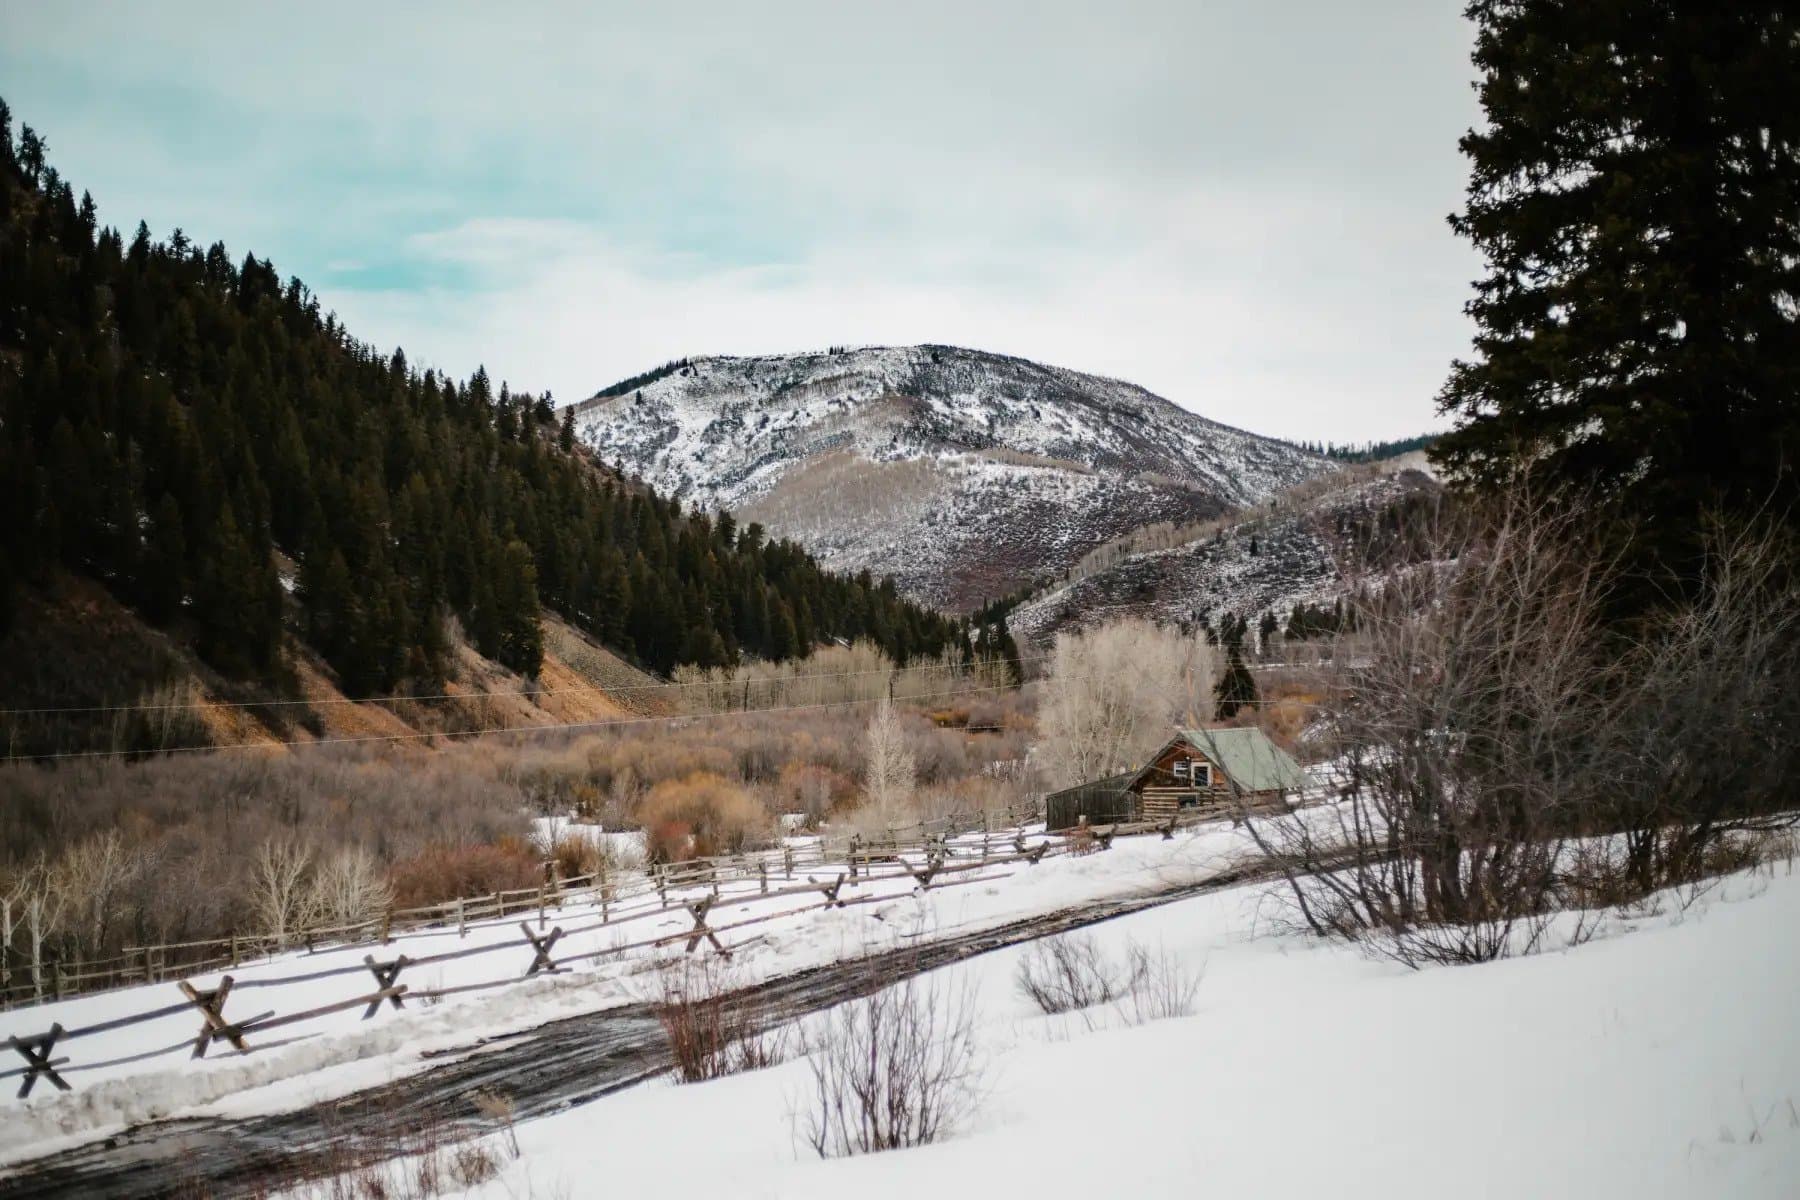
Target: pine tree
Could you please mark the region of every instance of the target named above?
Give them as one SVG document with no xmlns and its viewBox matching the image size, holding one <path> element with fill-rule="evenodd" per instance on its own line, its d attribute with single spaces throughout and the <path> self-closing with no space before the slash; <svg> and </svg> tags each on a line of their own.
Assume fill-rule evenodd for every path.
<svg viewBox="0 0 1800 1200">
<path fill-rule="evenodd" d="M 153 622 L 165 622 L 178 611 L 186 589 L 184 572 L 187 555 L 183 516 L 173 494 L 164 492 L 152 512 L 140 577 L 140 589 L 146 614 Z"/>
<path fill-rule="evenodd" d="M 1254 705 L 1258 698 L 1255 681 L 1245 662 L 1241 640 L 1234 639 L 1227 644 L 1227 666 L 1215 686 L 1216 719 L 1227 720 L 1237 715 L 1241 708 Z"/>
<path fill-rule="evenodd" d="M 1800 103 L 1800 34 L 1791 5 L 1763 0 L 1619 0 L 1595 4 L 1476 0 L 1467 11 L 1477 25 L 1476 63 L 1487 124 L 1461 140 L 1472 167 L 1466 206 L 1450 222 L 1484 254 L 1489 268 L 1467 309 L 1478 325 L 1475 358 L 1456 364 L 1439 400 L 1463 421 L 1433 449 L 1440 461 L 1480 483 L 1498 484 L 1521 468 L 1544 482 L 1588 489 L 1640 526 L 1641 543 L 1665 565 L 1679 569 L 1701 534 L 1698 517 L 1705 509 L 1790 511 L 1800 496 L 1800 343 L 1793 297 L 1800 292 Z"/>
<path fill-rule="evenodd" d="M 297 585 L 298 598 L 304 611 L 308 641 L 342 674 L 346 673 L 345 653 L 352 644 L 350 625 L 354 604 L 349 569 L 340 549 L 320 539 L 301 561 Z"/>
<path fill-rule="evenodd" d="M 256 674 L 274 665 L 279 639 L 279 587 L 270 558 L 245 535 L 229 502 L 221 508 L 203 552 L 204 567 L 196 581 L 194 612 L 200 633 L 199 648 L 203 656 L 227 673 Z"/>
<path fill-rule="evenodd" d="M 497 641 L 492 655 L 501 664 L 523 676 L 536 677 L 542 663 L 543 639 L 539 616 L 536 567 L 529 546 L 515 538 L 505 545 L 495 585 Z"/>
</svg>

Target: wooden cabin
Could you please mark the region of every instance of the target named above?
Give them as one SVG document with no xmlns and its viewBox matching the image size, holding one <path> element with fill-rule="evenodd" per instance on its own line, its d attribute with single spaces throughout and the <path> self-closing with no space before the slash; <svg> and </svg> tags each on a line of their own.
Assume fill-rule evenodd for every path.
<svg viewBox="0 0 1800 1200">
<path fill-rule="evenodd" d="M 1047 825 L 1052 831 L 1081 824 L 1107 824 L 1136 821 L 1160 821 L 1183 810 L 1235 810 L 1239 804 L 1255 809 L 1284 805 L 1305 783 L 1304 773 L 1292 757 L 1272 742 L 1260 728 L 1180 729 L 1144 766 L 1136 770 L 1050 794 L 1046 799 Z"/>
</svg>

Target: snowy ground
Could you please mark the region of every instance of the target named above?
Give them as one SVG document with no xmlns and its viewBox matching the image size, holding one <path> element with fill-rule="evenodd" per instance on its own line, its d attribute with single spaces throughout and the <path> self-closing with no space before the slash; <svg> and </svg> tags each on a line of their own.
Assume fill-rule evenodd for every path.
<svg viewBox="0 0 1800 1200">
<path fill-rule="evenodd" d="M 1273 932 L 1257 920 L 1259 888 L 1211 894 L 1101 925 L 1091 932 L 1116 954 L 1131 940 L 1168 952 L 1204 975 L 1193 1016 L 1131 1027 L 1108 1015 L 1091 1032 L 1080 1019 L 1038 1016 L 1013 984 L 1021 949 L 991 954 L 939 973 L 977 986 L 991 1089 L 976 1118 L 954 1138 L 930 1147 L 826 1163 L 796 1143 L 791 1122 L 810 1077 L 803 1061 L 700 1085 L 650 1084 L 518 1128 L 522 1156 L 473 1195 L 489 1198 L 607 1193 L 686 1197 L 874 1198 L 1006 1194 L 1042 1200 L 1104 1196 L 1374 1196 L 1791 1197 L 1800 1192 L 1800 1040 L 1792 1007 L 1800 993 L 1800 882 L 1785 865 L 1773 876 L 1737 876 L 1688 909 L 1671 897 L 1656 914 L 1615 922 L 1600 939 L 1579 948 L 1481 966 L 1412 970 Z M 1106 857 L 1066 864 L 1072 873 Z"/>
<path fill-rule="evenodd" d="M 0 1085 L 0 1164 L 33 1158 L 140 1121 L 178 1115 L 235 1115 L 292 1108 L 382 1083 L 428 1064 L 422 1057 L 560 1017 L 643 999 L 655 990 L 646 972 L 681 949 L 679 943 L 570 963 L 568 972 L 380 1011 L 364 1022 L 361 1006 L 249 1038 L 254 1052 L 243 1056 L 218 1043 L 202 1061 L 189 1059 L 188 1048 L 201 1021 L 172 982 L 135 987 L 0 1013 L 0 1037 L 40 1035 L 55 1021 L 72 1030 L 167 1006 L 167 1016 L 58 1044 L 73 1093 L 57 1093 L 41 1080 L 29 1100 L 16 1100 L 9 1080 Z M 777 912 L 781 919 L 722 934 L 744 982 L 781 975 L 940 934 L 970 931 L 1080 903 L 1179 885 L 1208 877 L 1248 853 L 1247 843 L 1227 826 L 1206 826 L 1166 843 L 1155 837 L 1120 840 L 1109 853 L 969 869 L 921 895 L 909 877 L 847 884 L 843 898 L 880 897 L 879 901 L 828 911 L 817 893 L 762 899 L 755 880 L 727 885 L 709 920 L 716 927 Z M 454 928 L 402 935 L 388 948 L 360 944 L 312 954 L 297 953 L 238 968 L 224 1015 L 237 1021 L 266 1012 L 295 1013 L 374 991 L 362 957 L 422 956 L 520 940 L 519 920 L 538 928 L 535 912 L 471 925 L 463 937 Z M 694 922 L 676 907 L 600 928 L 598 911 L 573 907 L 550 913 L 548 924 L 570 930 L 554 949 L 559 962 L 684 931 Z M 400 979 L 416 990 L 447 988 L 522 975 L 533 951 L 523 944 L 405 971 Z M 794 882 L 771 879 L 771 889 L 837 877 L 832 869 L 803 872 Z M 160 1048 L 169 1052 L 137 1061 L 114 1062 Z M 191 980 L 200 989 L 217 985 L 215 974 Z M 639 910 L 656 907 L 653 895 L 631 902 Z M 952 842 L 966 850 L 981 840 L 979 834 Z"/>
</svg>

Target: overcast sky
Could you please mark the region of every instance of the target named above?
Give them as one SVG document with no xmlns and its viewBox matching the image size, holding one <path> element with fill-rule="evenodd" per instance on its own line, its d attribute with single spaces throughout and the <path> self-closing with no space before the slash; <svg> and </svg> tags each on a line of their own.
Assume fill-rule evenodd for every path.
<svg viewBox="0 0 1800 1200">
<path fill-rule="evenodd" d="M 53 160 L 78 189 L 91 189 L 105 221 L 254 251 L 304 279 L 361 339 L 463 375 L 483 361 L 495 377 L 569 401 L 674 356 L 936 341 L 993 349 L 1132 380 L 1217 420 L 1291 438 L 1358 440 L 1440 428 L 1432 396 L 1469 337 L 1460 309 L 1478 265 L 1443 222 L 1462 196 L 1457 136 L 1477 120 L 1461 1 L 853 4 L 102 4 L 0 0 L 0 94 L 49 140 Z"/>
</svg>

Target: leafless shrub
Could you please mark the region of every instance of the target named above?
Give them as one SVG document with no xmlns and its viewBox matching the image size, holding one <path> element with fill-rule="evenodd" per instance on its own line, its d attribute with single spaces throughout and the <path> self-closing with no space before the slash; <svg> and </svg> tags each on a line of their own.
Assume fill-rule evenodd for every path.
<svg viewBox="0 0 1800 1200">
<path fill-rule="evenodd" d="M 1572 905 L 1629 903 L 1660 888 L 1691 882 L 1732 861 L 1724 842 L 1750 822 L 1786 823 L 1800 741 L 1800 601 L 1791 542 L 1774 530 L 1720 533 L 1696 596 L 1624 632 L 1607 615 L 1620 580 L 1614 560 L 1594 550 L 1580 506 L 1513 493 L 1458 519 L 1470 525 L 1428 529 L 1427 565 L 1391 569 L 1355 608 L 1361 646 L 1355 656 L 1334 655 L 1343 676 L 1323 728 L 1344 783 L 1330 805 L 1247 822 L 1262 849 L 1284 870 L 1296 920 L 1318 934 L 1357 939 L 1408 964 L 1480 961 L 1591 936 L 1595 917 Z"/>
<path fill-rule="evenodd" d="M 654 786 L 637 812 L 646 833 L 646 854 L 652 863 L 680 862 L 690 858 L 737 853 L 771 835 L 769 815 L 744 788 L 719 775 L 696 771 L 680 779 L 667 781 Z"/>
<path fill-rule="evenodd" d="M 1202 977 L 1186 968 L 1177 957 L 1163 950 L 1152 951 L 1132 938 L 1126 941 L 1122 962 L 1114 962 L 1092 935 L 1065 935 L 1033 942 L 1022 957 L 1015 977 L 1020 990 L 1047 1016 L 1075 1011 L 1090 1029 L 1095 1028 L 1095 1010 L 1110 1003 L 1127 1024 L 1191 1015 Z"/>
<path fill-rule="evenodd" d="M 1116 1008 L 1127 1023 L 1135 1025 L 1153 1021 L 1192 1015 L 1202 979 L 1201 973 L 1185 966 L 1178 957 L 1163 949 L 1153 951 L 1132 940 L 1126 950 L 1129 987 L 1116 1002 Z"/>
<path fill-rule="evenodd" d="M 530 887 L 541 881 L 542 873 L 537 852 L 523 840 L 504 836 L 494 844 L 435 844 L 426 846 L 421 852 L 394 864 L 391 870 L 394 902 L 403 908 L 441 903 L 459 898 Z"/>
<path fill-rule="evenodd" d="M 463 1142 L 451 1148 L 448 1155 L 447 1173 L 459 1189 L 468 1189 L 490 1181 L 499 1174 L 500 1164 L 491 1149 L 482 1142 Z"/>
<path fill-rule="evenodd" d="M 1732 831 L 1746 822 L 1765 823 L 1793 807 L 1793 781 L 1800 770 L 1800 557 L 1792 532 L 1773 525 L 1732 527 L 1716 522 L 1708 534 L 1703 584 L 1633 646 L 1626 667 L 1631 684 L 1621 698 L 1616 803 L 1599 814 L 1602 828 L 1620 830 L 1627 847 L 1621 867 L 1640 891 L 1708 876 Z"/>
<path fill-rule="evenodd" d="M 1021 957 L 1015 976 L 1018 989 L 1046 1015 L 1087 1010 L 1120 998 L 1133 980 L 1107 958 L 1098 941 L 1090 935 L 1071 934 L 1037 940 L 1029 945 Z"/>
<path fill-rule="evenodd" d="M 1604 661 L 1594 632 L 1612 580 L 1609 564 L 1584 545 L 1573 513 L 1514 496 L 1481 529 L 1441 529 L 1439 563 L 1460 550 L 1456 565 L 1392 571 L 1356 614 L 1367 652 L 1353 664 L 1337 656 L 1348 679 L 1337 692 L 1356 697 L 1328 714 L 1330 743 L 1347 781 L 1334 806 L 1248 820 L 1260 847 L 1284 867 L 1299 919 L 1316 933 L 1360 939 L 1406 963 L 1482 961 L 1539 945 L 1553 922 L 1557 865 L 1578 813 L 1594 811 L 1612 784 L 1612 768 L 1598 738 L 1606 716 L 1592 701 Z"/>
<path fill-rule="evenodd" d="M 483 1089 L 474 1093 L 473 1102 L 478 1112 L 503 1128 L 511 1157 L 516 1160 L 521 1154 L 516 1131 L 516 1107 L 511 1097 L 493 1089 Z"/>
<path fill-rule="evenodd" d="M 661 977 L 661 993 L 655 1009 L 675 1060 L 677 1074 L 683 1083 L 694 1083 L 775 1065 L 787 1057 L 787 1038 L 782 1030 L 767 1027 L 746 996 L 732 987 L 728 976 L 710 959 L 700 964 L 688 962 L 663 970 Z"/>
<path fill-rule="evenodd" d="M 832 1009 L 813 1026 L 804 1040 L 812 1076 L 804 1109 L 796 1113 L 797 1132 L 820 1157 L 836 1157 L 902 1148 L 936 1142 L 972 1114 L 984 1092 L 985 1070 L 977 1050 L 975 993 L 967 986 L 955 986 L 931 977 L 913 977 Z"/>
</svg>

